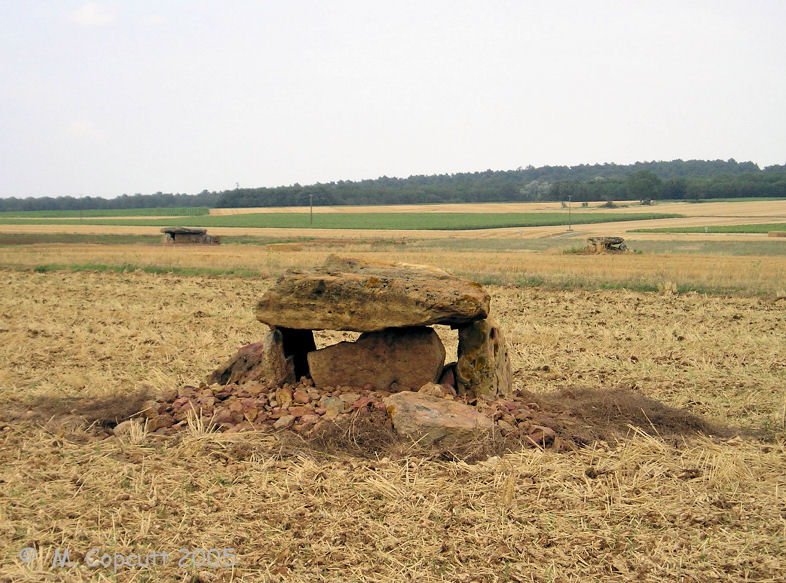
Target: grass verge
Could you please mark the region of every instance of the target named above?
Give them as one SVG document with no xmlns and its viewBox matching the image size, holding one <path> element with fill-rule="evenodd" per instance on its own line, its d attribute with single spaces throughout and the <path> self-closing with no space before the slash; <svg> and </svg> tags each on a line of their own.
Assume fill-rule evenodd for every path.
<svg viewBox="0 0 786 583">
<path fill-rule="evenodd" d="M 0 247 L 8 247 L 28 245 L 45 245 L 62 244 L 77 245 L 81 244 L 96 245 L 120 245 L 143 244 L 155 244 L 161 242 L 161 237 L 154 235 L 141 235 L 111 234 L 107 235 L 64 233 L 0 233 Z"/>
<path fill-rule="evenodd" d="M 223 269 L 219 268 L 139 265 L 125 263 L 117 265 L 95 263 L 77 264 L 50 264 L 38 264 L 31 269 L 36 273 L 46 273 L 56 271 L 85 272 L 103 272 L 124 273 L 141 272 L 153 274 L 171 274 L 185 276 L 204 276 L 213 277 L 218 276 L 241 277 L 254 277 L 259 276 L 259 271 L 250 269 L 234 268 Z M 16 268 L 21 271 L 30 271 L 30 268 Z"/>
<path fill-rule="evenodd" d="M 751 290 L 747 287 L 734 285 L 720 286 L 666 282 L 645 281 L 638 279 L 618 281 L 606 281 L 591 277 L 565 276 L 561 274 L 547 275 L 533 275 L 490 273 L 479 271 L 456 271 L 457 275 L 476 281 L 484 285 L 511 286 L 523 288 L 540 288 L 546 290 L 583 290 L 587 291 L 600 290 L 623 290 L 635 292 L 692 293 L 712 295 L 751 295 Z M 59 271 L 74 272 L 94 272 L 168 274 L 198 277 L 267 277 L 280 275 L 284 270 L 271 273 L 264 273 L 259 270 L 240 268 L 220 268 L 143 265 L 125 263 L 117 265 L 97 263 L 69 264 L 46 263 L 31 267 L 19 266 L 0 266 L 18 271 L 32 271 L 36 273 L 46 273 Z M 771 295 L 764 292 L 754 292 L 752 295 Z"/>
<path fill-rule="evenodd" d="M 50 233 L 0 233 L 0 247 L 9 247 L 31 245 L 121 245 L 155 245 L 161 243 L 163 237 L 156 235 L 106 234 Z M 290 238 L 280 238 L 245 236 L 221 236 L 222 245 L 253 245 L 262 246 L 283 243 L 300 243 L 309 241 L 313 239 L 308 237 Z"/>
</svg>

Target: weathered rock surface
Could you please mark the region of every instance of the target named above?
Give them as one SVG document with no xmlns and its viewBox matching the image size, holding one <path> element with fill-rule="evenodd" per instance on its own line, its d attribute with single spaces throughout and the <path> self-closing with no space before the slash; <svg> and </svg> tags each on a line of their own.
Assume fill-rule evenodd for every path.
<svg viewBox="0 0 786 583">
<path fill-rule="evenodd" d="M 260 381 L 264 380 L 274 384 L 281 384 L 295 381 L 295 367 L 293 357 L 285 355 L 284 346 L 284 336 L 279 329 L 271 329 L 262 341 L 247 345 L 239 349 L 236 354 L 208 376 L 207 380 L 208 384 L 218 384 L 225 385 L 233 383 L 242 383 Z"/>
<path fill-rule="evenodd" d="M 451 398 L 457 395 L 456 394 L 455 390 L 451 387 L 445 385 L 429 382 L 422 386 L 418 391 L 419 393 L 441 398 Z"/>
<path fill-rule="evenodd" d="M 433 324 L 463 325 L 488 316 L 490 298 L 482 286 L 435 267 L 397 263 L 385 263 L 331 256 L 322 267 L 304 271 L 291 271 L 282 276 L 275 285 L 263 295 L 256 308 L 256 316 L 260 321 L 276 327 L 310 330 L 326 329 L 370 332 L 392 327 L 422 326 Z"/>
<path fill-rule="evenodd" d="M 456 367 L 456 381 L 459 394 L 471 393 L 477 396 L 506 396 L 512 393 L 512 378 L 510 361 L 506 343 L 500 330 L 493 318 L 487 318 L 470 324 L 459 329 L 458 361 Z"/>
<path fill-rule="evenodd" d="M 410 439 L 425 447 L 436 445 L 443 447 L 450 447 L 462 444 L 482 437 L 493 428 L 493 423 L 490 418 L 480 413 L 477 409 L 462 403 L 421 393 L 406 391 L 391 395 L 384 400 L 394 428 L 397 433 Z"/>
<path fill-rule="evenodd" d="M 435 331 L 427 327 L 395 328 L 362 334 L 355 342 L 342 342 L 307 354 L 312 379 L 317 387 L 332 386 L 348 386 L 361 387 L 367 384 L 376 389 L 397 390 L 416 389 L 429 382 L 435 382 L 442 369 L 445 358 L 445 349 Z"/>
</svg>

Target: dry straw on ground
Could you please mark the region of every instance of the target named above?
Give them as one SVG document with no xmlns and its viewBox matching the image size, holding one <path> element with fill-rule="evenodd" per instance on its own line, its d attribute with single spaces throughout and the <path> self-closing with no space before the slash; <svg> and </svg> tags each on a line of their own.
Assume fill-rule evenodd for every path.
<svg viewBox="0 0 786 583">
<path fill-rule="evenodd" d="M 196 382 L 242 344 L 259 339 L 263 327 L 253 319 L 251 305 L 271 279 L 183 277 L 140 273 L 37 273 L 0 270 L 0 392 L 5 403 L 0 422 L 0 544 L 0 581 L 589 581 L 782 581 L 786 575 L 786 399 L 783 392 L 786 371 L 783 303 L 765 298 L 491 287 L 494 308 L 510 340 L 516 386 L 534 392 L 542 407 L 575 411 L 576 433 L 584 426 L 586 445 L 570 453 L 523 450 L 475 464 L 407 455 L 375 458 L 316 448 L 278 434 L 213 434 L 195 419 L 190 430 L 175 438 L 156 438 L 141 431 L 101 440 L 98 425 L 125 417 L 145 394 Z M 201 548 L 235 548 L 236 566 L 183 568 L 171 563 L 158 569 L 51 567 L 57 548 L 69 548 L 79 562 L 92 547 L 111 554 Z M 697 418 L 717 426 L 716 437 L 696 435 Z M 17 558 L 23 547 L 35 547 L 39 558 L 26 565 Z M 97 425 L 78 428 L 81 417 Z"/>
</svg>

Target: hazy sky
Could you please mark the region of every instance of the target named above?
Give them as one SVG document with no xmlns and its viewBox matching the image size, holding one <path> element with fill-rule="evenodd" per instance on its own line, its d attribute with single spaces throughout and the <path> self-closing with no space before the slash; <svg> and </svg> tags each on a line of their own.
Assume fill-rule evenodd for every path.
<svg viewBox="0 0 786 583">
<path fill-rule="evenodd" d="M 0 0 L 0 196 L 79 195 L 115 196 L 124 193 L 181 192 L 339 180 L 551 165 L 683 158 L 752 160 L 762 166 L 786 163 L 786 1 L 768 1 L 476 1 L 193 1 L 122 1 L 108 2 Z"/>
</svg>

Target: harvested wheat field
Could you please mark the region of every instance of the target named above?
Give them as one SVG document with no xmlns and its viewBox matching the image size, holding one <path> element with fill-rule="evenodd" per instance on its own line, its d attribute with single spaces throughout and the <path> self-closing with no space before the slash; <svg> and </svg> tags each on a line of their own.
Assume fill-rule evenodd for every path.
<svg viewBox="0 0 786 583">
<path fill-rule="evenodd" d="M 509 251 L 505 243 L 491 250 L 450 248 L 460 242 L 451 240 L 410 242 L 399 240 L 344 241 L 339 238 L 260 246 L 252 245 L 237 245 L 174 247 L 162 245 L 78 245 L 66 244 L 17 246 L 3 249 L 0 267 L 45 271 L 54 268 L 90 269 L 165 270 L 224 273 L 230 271 L 251 275 L 276 275 L 287 269 L 321 264 L 332 252 L 370 259 L 441 266 L 484 283 L 513 284 L 542 283 L 557 287 L 578 287 L 627 286 L 636 289 L 703 289 L 774 295 L 784 292 L 786 277 L 786 256 L 711 256 L 696 254 L 660 254 L 588 255 L 564 254 L 558 250 L 539 253 L 523 250 Z"/>
<path fill-rule="evenodd" d="M 78 262 L 85 258 L 78 249 L 35 249 L 27 261 L 5 249 L 0 302 L 0 389 L 5 402 L 0 417 L 0 543 L 0 581 L 782 581 L 786 576 L 786 346 L 784 301 L 772 294 L 776 283 L 750 276 L 746 295 L 645 292 L 490 286 L 492 308 L 509 340 L 515 387 L 541 415 L 548 415 L 565 448 L 509 443 L 490 457 L 462 458 L 376 438 L 366 426 L 345 425 L 325 439 L 310 440 L 285 431 L 215 432 L 197 415 L 181 430 L 165 436 L 138 427 L 116 436 L 113 427 L 140 409 L 144 400 L 201 380 L 240 346 L 258 340 L 265 328 L 253 318 L 253 304 L 285 266 L 321 262 L 319 254 L 262 252 L 245 256 L 212 255 L 214 249 L 182 254 L 188 266 L 243 265 L 260 274 L 241 277 L 161 274 L 143 272 L 31 270 L 37 262 Z M 134 256 L 132 249 L 111 249 L 96 262 L 154 263 L 162 257 Z M 450 263 L 449 254 L 408 255 L 390 251 L 403 259 Z M 488 272 L 489 256 L 472 256 L 464 272 Z M 722 262 L 713 267 L 732 279 L 740 266 Z M 440 331 L 450 352 L 456 348 L 447 329 Z"/>
</svg>

